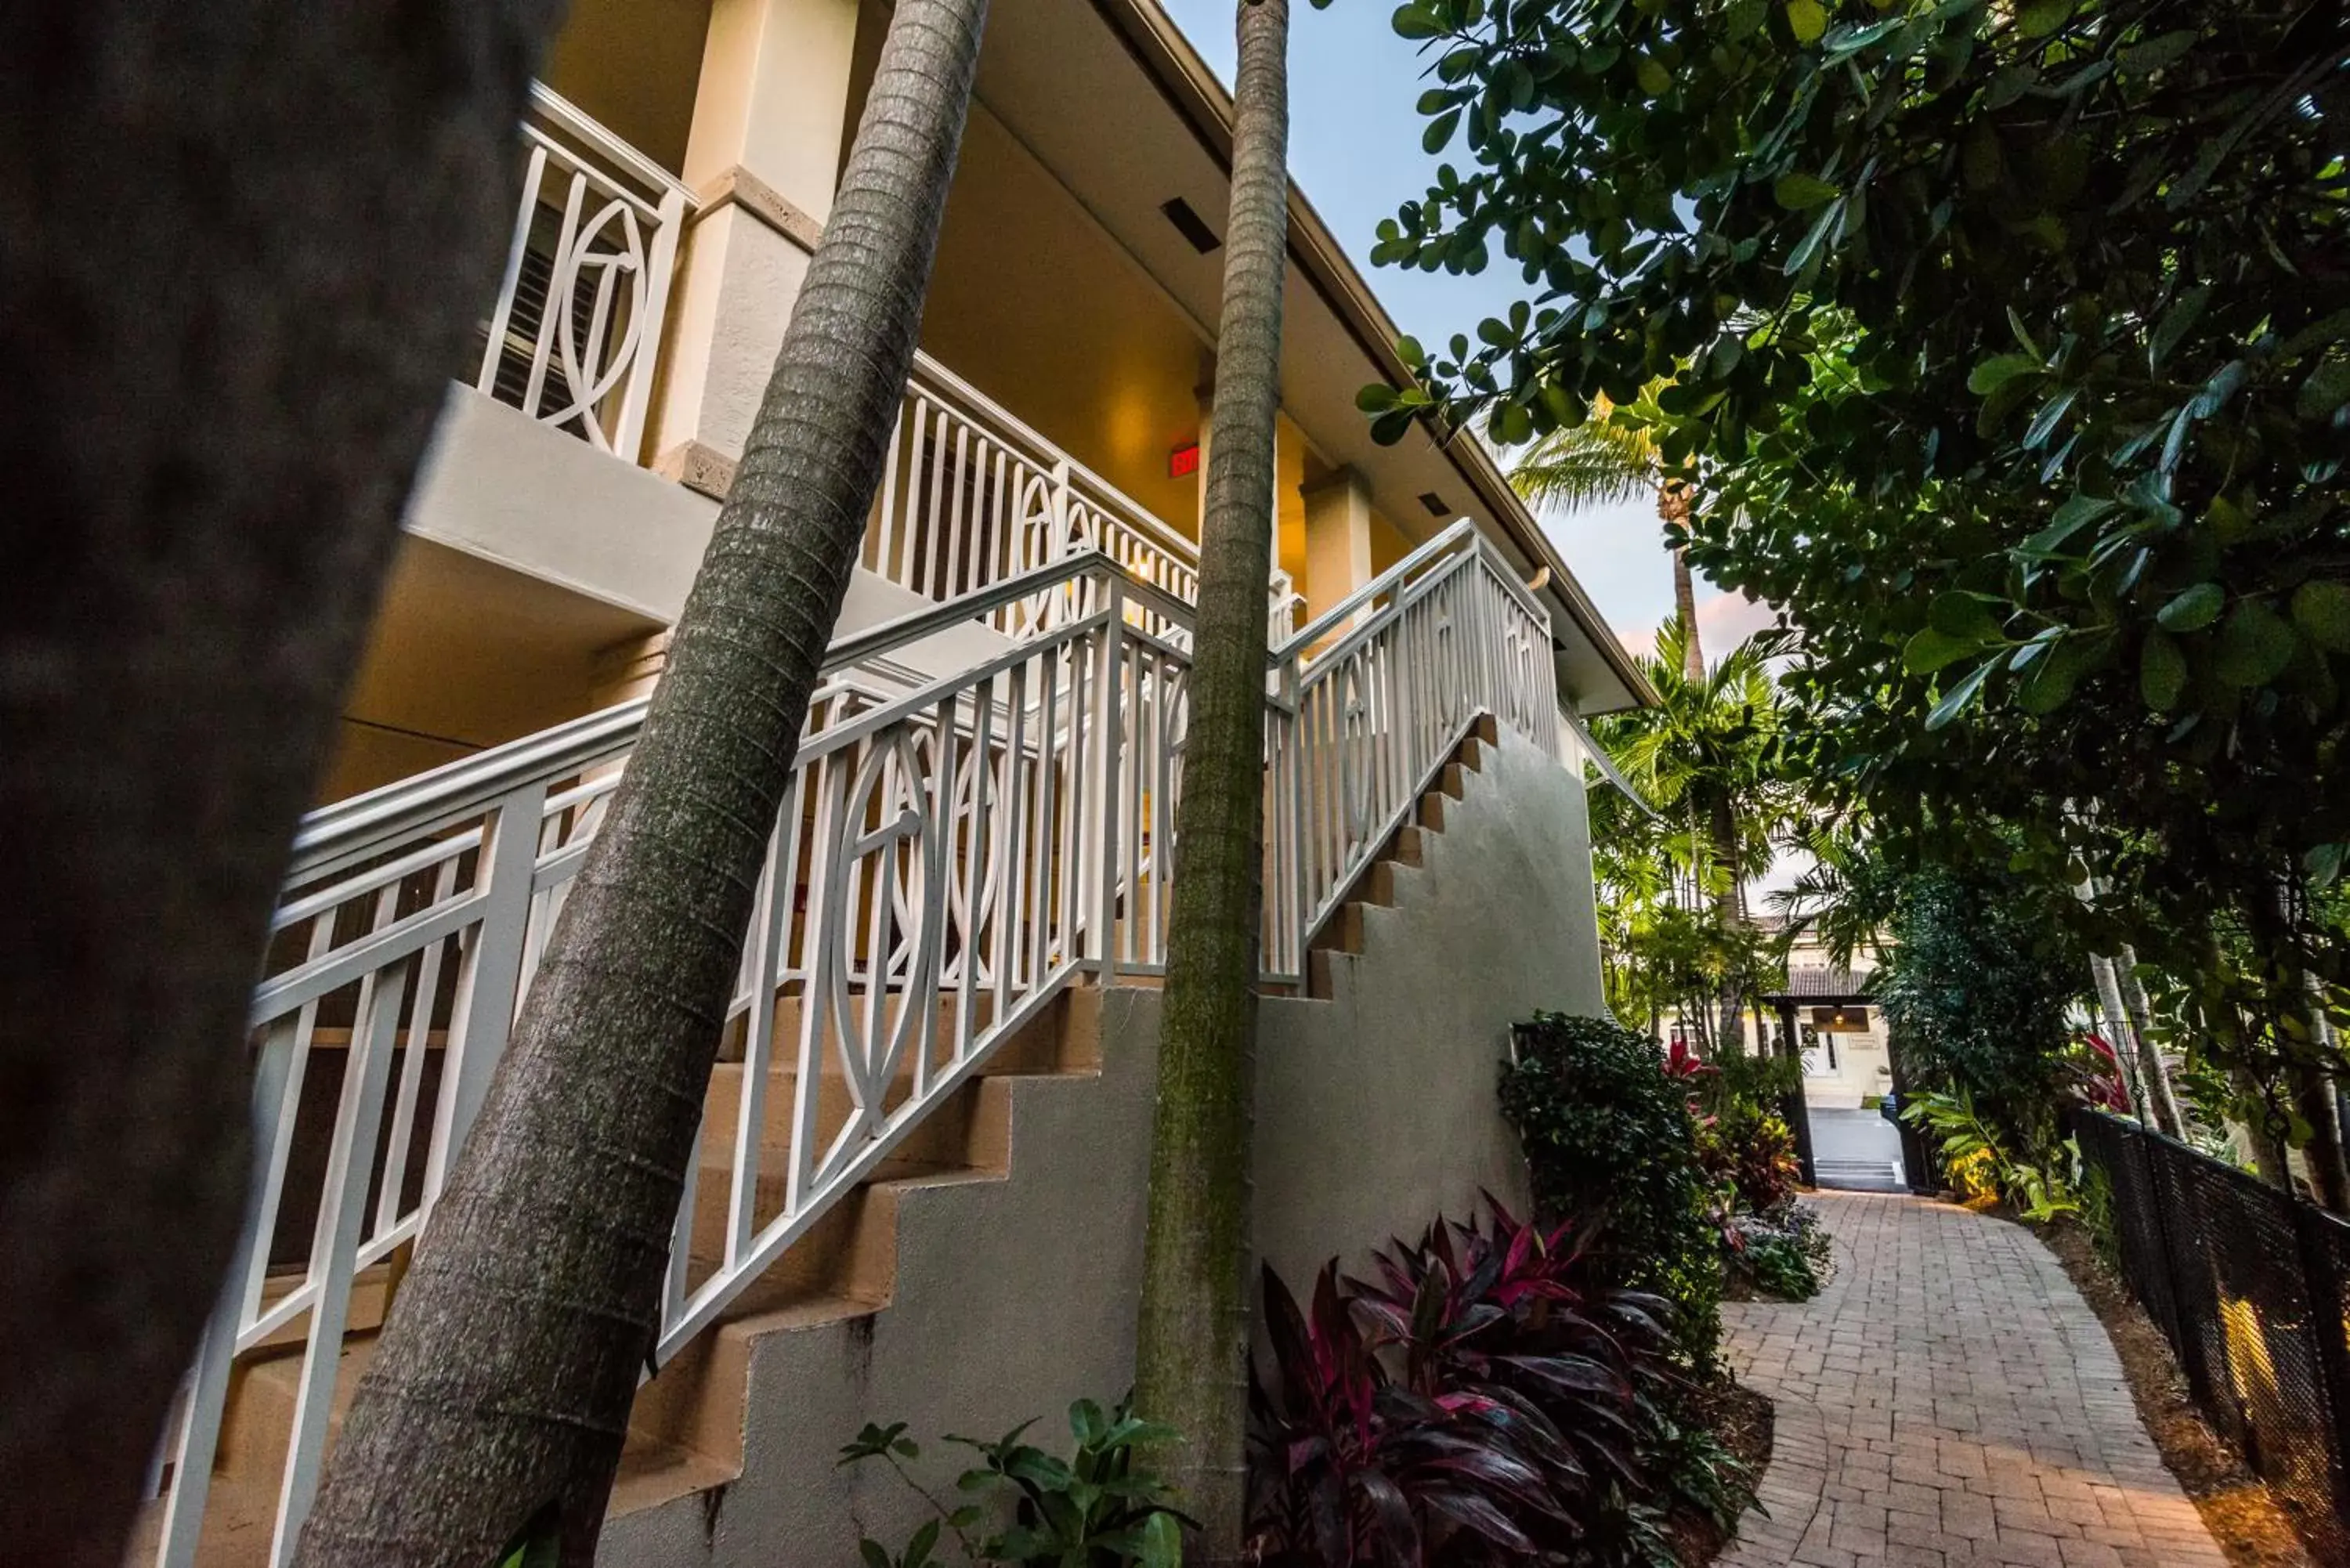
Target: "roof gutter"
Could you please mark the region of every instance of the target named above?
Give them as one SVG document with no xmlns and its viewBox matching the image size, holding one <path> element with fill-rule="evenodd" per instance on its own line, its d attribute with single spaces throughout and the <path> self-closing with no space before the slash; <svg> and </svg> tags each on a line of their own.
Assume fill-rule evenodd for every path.
<svg viewBox="0 0 2350 1568">
<path fill-rule="evenodd" d="M 1545 593 L 1555 599 L 1639 706 L 1656 706 L 1661 699 L 1621 644 L 1483 445 L 1466 434 L 1456 434 L 1440 447 L 1535 569 L 1550 568 Z M 1155 0 L 1092 0 L 1229 176 L 1231 165 L 1233 109 L 1232 97 Z M 1412 385 L 1416 378 L 1394 348 L 1399 331 L 1294 180 L 1289 184 L 1289 251 L 1301 270 L 1385 379 L 1396 386 Z"/>
</svg>

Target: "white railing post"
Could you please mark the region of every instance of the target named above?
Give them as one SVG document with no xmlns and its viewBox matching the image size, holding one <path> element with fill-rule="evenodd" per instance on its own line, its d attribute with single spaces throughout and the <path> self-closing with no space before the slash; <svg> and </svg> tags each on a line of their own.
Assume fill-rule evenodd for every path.
<svg viewBox="0 0 2350 1568">
<path fill-rule="evenodd" d="M 1099 784 L 1098 805 L 1091 815 L 1092 862 L 1097 875 L 1097 916 L 1091 947 L 1102 985 L 1114 984 L 1118 967 L 1116 928 L 1118 911 L 1119 866 L 1120 764 L 1127 703 L 1124 695 L 1124 576 L 1111 573 L 1104 581 L 1107 618 L 1101 633 L 1100 663 L 1094 722 Z"/>
<path fill-rule="evenodd" d="M 348 1322 L 349 1300 L 400 1011 L 405 992 L 409 960 L 401 959 L 365 981 L 354 1024 L 308 1269 L 317 1291 L 298 1386 L 270 1559 L 271 1568 L 284 1568 L 292 1562 L 298 1533 L 316 1495 Z M 399 1180 L 397 1150 L 389 1158 L 385 1180 Z"/>
<path fill-rule="evenodd" d="M 613 452 L 633 464 L 640 461 L 645 422 L 662 348 L 662 335 L 679 234 L 682 227 L 686 203 L 683 191 L 673 188 L 664 192 L 657 211 L 657 224 L 650 240 L 639 331 L 612 441 Z"/>
<path fill-rule="evenodd" d="M 424 1181 L 422 1207 L 428 1212 L 442 1189 L 507 1040 L 515 1016 L 547 784 L 539 780 L 504 794 L 485 824 L 476 877 L 487 895 L 459 981 Z"/>
</svg>

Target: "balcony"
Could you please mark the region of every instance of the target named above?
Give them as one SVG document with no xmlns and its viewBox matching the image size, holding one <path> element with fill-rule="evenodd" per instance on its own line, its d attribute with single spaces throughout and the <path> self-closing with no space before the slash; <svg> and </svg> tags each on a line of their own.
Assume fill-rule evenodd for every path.
<svg viewBox="0 0 2350 1568">
<path fill-rule="evenodd" d="M 666 171 L 544 85 L 536 85 L 524 133 L 528 160 L 499 291 L 482 327 L 473 389 L 591 449 L 642 466 L 654 383 L 660 373 L 680 239 L 696 205 L 692 194 Z M 1197 596 L 1197 543 L 937 360 L 921 354 L 910 378 L 860 563 L 873 576 L 935 602 L 978 591 L 1021 573 L 1096 549 L 1188 604 Z M 707 535 L 702 527 L 672 527 L 662 507 L 659 570 L 646 572 L 644 489 L 598 482 L 607 470 L 554 451 L 538 466 L 556 472 L 530 540 L 452 542 L 580 586 L 603 597 L 672 619 Z M 1269 588 L 1273 639 L 1288 635 L 1304 607 L 1288 574 L 1275 570 Z M 433 478 L 438 487 L 512 488 L 515 468 L 506 464 L 503 482 L 480 466 Z M 636 533 L 626 549 L 568 546 L 560 535 L 608 530 Z M 636 581 L 600 581 L 581 556 L 637 574 Z M 1036 628 L 1007 610 L 1001 630 L 1018 637 Z M 610 505 L 582 504 L 586 491 L 610 492 Z"/>
</svg>

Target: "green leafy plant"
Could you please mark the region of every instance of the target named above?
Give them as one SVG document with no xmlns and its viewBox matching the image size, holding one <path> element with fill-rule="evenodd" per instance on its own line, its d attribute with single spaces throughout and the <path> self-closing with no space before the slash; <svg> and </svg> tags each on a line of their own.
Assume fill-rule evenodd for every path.
<svg viewBox="0 0 2350 1568">
<path fill-rule="evenodd" d="M 1721 1274 L 1719 1227 L 1708 1221 L 1715 1195 L 1698 1158 L 1695 1125 L 1685 1084 L 1669 1076 L 1655 1042 L 1608 1020 L 1546 1013 L 1516 1026 L 1513 1060 L 1500 1086 L 1502 1106 L 1526 1150 L 1539 1209 L 1548 1217 L 1605 1220 L 1590 1254 L 1599 1282 L 1656 1293 L 1672 1303 L 1679 1350 L 1696 1366 L 1710 1368 L 1717 1348 Z"/>
<path fill-rule="evenodd" d="M 907 1468 L 922 1452 L 903 1424 L 868 1425 L 841 1450 L 840 1466 L 881 1460 L 934 1512 L 897 1554 L 869 1537 L 859 1542 L 865 1568 L 931 1568 L 943 1533 L 951 1533 L 968 1563 L 1053 1564 L 1056 1568 L 1175 1568 L 1181 1557 L 1181 1527 L 1188 1521 L 1175 1506 L 1171 1490 L 1137 1464 L 1138 1449 L 1175 1439 L 1175 1432 L 1135 1417 L 1124 1402 L 1107 1416 L 1093 1400 L 1078 1400 L 1068 1411 L 1075 1452 L 1066 1461 L 1022 1440 L 1031 1421 L 992 1441 L 949 1436 L 944 1441 L 972 1450 L 980 1461 L 959 1476 L 954 1487 L 968 1500 L 951 1508 Z"/>
<path fill-rule="evenodd" d="M 1970 1197 L 2002 1198 L 2015 1205 L 2025 1220 L 2037 1223 L 2080 1210 L 2080 1203 L 2065 1174 L 2015 1158 L 1977 1111 L 1970 1094 L 1963 1088 L 1953 1094 L 1918 1092 L 1900 1113 L 1902 1118 L 1939 1137 L 1945 1173 L 1959 1190 Z M 2075 1166 L 2078 1162 L 2077 1145 L 2068 1138 L 2063 1146 Z"/>
</svg>

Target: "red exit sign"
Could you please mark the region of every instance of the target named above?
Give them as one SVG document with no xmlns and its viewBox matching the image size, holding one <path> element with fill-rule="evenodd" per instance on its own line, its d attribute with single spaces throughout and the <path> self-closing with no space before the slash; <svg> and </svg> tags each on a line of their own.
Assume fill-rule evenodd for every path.
<svg viewBox="0 0 2350 1568">
<path fill-rule="evenodd" d="M 1171 451 L 1169 462 L 1169 477 L 1178 479 L 1192 476 L 1199 471 L 1201 449 L 1197 441 Z"/>
</svg>

